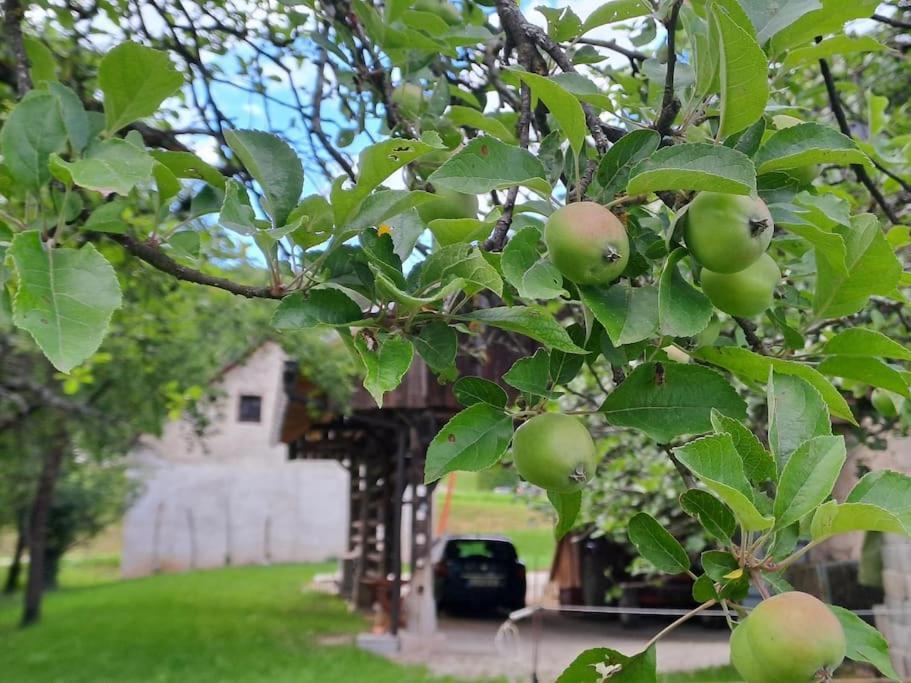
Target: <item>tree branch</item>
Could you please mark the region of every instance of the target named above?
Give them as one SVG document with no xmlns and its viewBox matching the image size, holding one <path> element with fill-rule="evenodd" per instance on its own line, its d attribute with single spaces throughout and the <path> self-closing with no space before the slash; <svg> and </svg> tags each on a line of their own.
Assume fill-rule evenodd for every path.
<svg viewBox="0 0 911 683">
<path fill-rule="evenodd" d="M 676 0 L 666 23 L 668 56 L 662 106 L 658 118 L 655 123 L 655 129 L 663 136 L 668 134 L 671 126 L 679 111 L 681 104 L 674 91 L 674 85 L 676 61 L 676 29 L 682 0 Z"/>
<path fill-rule="evenodd" d="M 24 18 L 25 10 L 20 0 L 4 0 L 4 31 L 15 60 L 15 69 L 17 93 L 21 97 L 33 87 L 29 71 L 29 62 L 27 53 L 25 49 L 21 25 Z"/>
<path fill-rule="evenodd" d="M 820 59 L 819 63 L 833 113 L 843 134 L 849 137 L 853 136 L 838 94 L 834 79 L 828 63 L 826 59 Z M 852 168 L 857 178 L 867 189 L 874 200 L 882 209 L 890 221 L 894 224 L 898 224 L 899 220 L 893 209 L 887 202 L 879 189 L 870 177 L 863 165 L 853 163 Z"/>
<path fill-rule="evenodd" d="M 121 244 L 128 252 L 157 269 L 171 275 L 180 280 L 225 290 L 233 294 L 250 298 L 281 299 L 287 293 L 283 290 L 270 287 L 260 287 L 245 285 L 223 278 L 206 274 L 194 269 L 186 267 L 175 261 L 160 249 L 156 244 L 137 240 L 127 235 L 104 233 L 107 237 Z"/>
<path fill-rule="evenodd" d="M 876 21 L 890 26 L 895 28 L 904 29 L 911 29 L 911 22 L 904 21 L 883 15 L 879 14 L 874 14 L 871 18 Z"/>
</svg>

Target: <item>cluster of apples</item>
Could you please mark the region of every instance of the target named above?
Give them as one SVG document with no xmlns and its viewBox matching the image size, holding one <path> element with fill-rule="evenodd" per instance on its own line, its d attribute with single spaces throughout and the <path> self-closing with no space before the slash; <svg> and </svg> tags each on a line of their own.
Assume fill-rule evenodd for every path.
<svg viewBox="0 0 911 683">
<path fill-rule="evenodd" d="M 734 316 L 749 318 L 760 314 L 771 305 L 775 290 L 781 278 L 781 273 L 776 263 L 767 253 L 773 235 L 774 225 L 769 209 L 759 197 L 701 191 L 689 205 L 684 216 L 684 240 L 691 255 L 702 266 L 700 280 L 703 291 L 718 309 Z"/>
</svg>

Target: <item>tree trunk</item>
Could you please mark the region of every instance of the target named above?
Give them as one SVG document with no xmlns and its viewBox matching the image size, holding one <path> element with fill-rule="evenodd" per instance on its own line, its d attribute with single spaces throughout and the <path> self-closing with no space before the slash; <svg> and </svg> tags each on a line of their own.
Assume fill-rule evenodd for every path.
<svg viewBox="0 0 911 683">
<path fill-rule="evenodd" d="M 17 536 L 15 548 L 11 563 L 8 569 L 3 589 L 3 593 L 8 595 L 13 593 L 17 590 L 22 567 L 22 560 L 27 544 L 27 533 L 26 516 L 24 512 L 18 515 L 19 519 L 17 526 Z"/>
<path fill-rule="evenodd" d="M 41 605 L 45 582 L 45 556 L 48 522 L 55 491 L 57 480 L 68 445 L 65 432 L 62 428 L 55 443 L 44 459 L 31 512 L 28 541 L 30 562 L 21 625 L 26 626 L 39 622 Z"/>
</svg>

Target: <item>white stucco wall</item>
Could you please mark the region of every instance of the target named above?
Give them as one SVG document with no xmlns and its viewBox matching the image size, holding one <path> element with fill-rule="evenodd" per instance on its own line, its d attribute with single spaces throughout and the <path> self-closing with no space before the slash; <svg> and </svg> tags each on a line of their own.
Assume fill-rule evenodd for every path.
<svg viewBox="0 0 911 683">
<path fill-rule="evenodd" d="M 161 463 L 157 465 L 148 463 L 141 469 L 145 491 L 125 516 L 121 573 L 126 577 L 234 565 L 322 561 L 345 553 L 348 509 L 348 474 L 337 462 L 309 460 L 262 466 L 238 466 L 219 464 Z"/>
<path fill-rule="evenodd" d="M 287 446 L 277 440 L 285 404 L 282 377 L 285 354 L 277 344 L 269 342 L 250 355 L 242 364 L 227 370 L 214 386 L 222 396 L 209 413 L 211 425 L 202 438 L 194 434 L 188 422 L 176 421 L 168 424 L 160 437 L 141 437 L 132 455 L 133 471 L 141 483 L 141 495 L 124 517 L 122 574 L 129 578 L 161 571 L 167 572 L 243 564 L 319 561 L 342 555 L 346 549 L 349 484 L 347 472 L 334 461 L 287 461 Z M 262 398 L 260 423 L 238 421 L 240 395 L 256 395 Z"/>
<path fill-rule="evenodd" d="M 285 396 L 282 385 L 282 370 L 286 355 L 279 345 L 268 341 L 241 364 L 227 371 L 213 386 L 222 396 L 208 411 L 211 425 L 202 439 L 194 434 L 189 421 L 174 421 L 166 424 L 161 437 L 144 436 L 140 442 L 140 449 L 161 459 L 173 462 L 218 462 L 261 465 L 283 463 L 287 456 L 286 446 L 278 441 L 280 425 L 285 405 Z M 240 395 L 257 395 L 262 397 L 261 421 L 257 423 L 238 421 Z"/>
</svg>

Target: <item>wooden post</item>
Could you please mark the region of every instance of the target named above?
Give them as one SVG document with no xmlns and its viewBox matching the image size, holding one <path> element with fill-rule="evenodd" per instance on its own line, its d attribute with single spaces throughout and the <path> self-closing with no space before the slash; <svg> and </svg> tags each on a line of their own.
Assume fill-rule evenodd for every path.
<svg viewBox="0 0 911 683">
<path fill-rule="evenodd" d="M 390 615 L 391 619 L 390 632 L 394 635 L 398 634 L 401 611 L 401 586 L 402 582 L 401 531 L 405 468 L 405 460 L 408 443 L 408 432 L 404 429 L 399 429 L 395 465 L 393 496 L 393 521 L 391 533 L 391 557 L 393 578 Z"/>
</svg>

